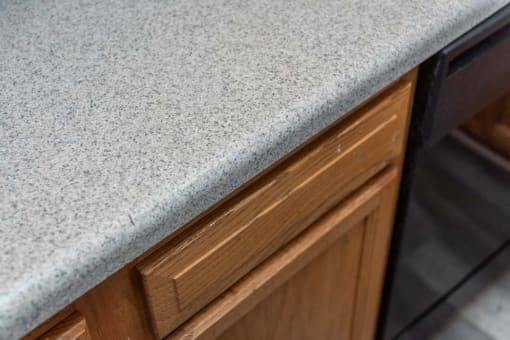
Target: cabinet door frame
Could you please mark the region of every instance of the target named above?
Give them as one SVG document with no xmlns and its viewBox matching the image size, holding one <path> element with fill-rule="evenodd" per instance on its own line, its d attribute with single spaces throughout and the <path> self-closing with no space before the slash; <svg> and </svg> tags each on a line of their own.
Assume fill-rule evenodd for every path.
<svg viewBox="0 0 510 340">
<path fill-rule="evenodd" d="M 363 240 L 354 307 L 352 311 L 351 339 L 371 339 L 374 333 L 385 268 L 386 259 L 392 226 L 398 183 L 398 169 L 392 167 L 370 181 L 354 194 L 342 202 L 287 245 L 243 278 L 213 302 L 195 315 L 169 335 L 167 339 L 215 339 L 279 287 L 290 279 L 310 262 L 329 248 L 340 238 L 355 226 L 363 227 Z"/>
</svg>

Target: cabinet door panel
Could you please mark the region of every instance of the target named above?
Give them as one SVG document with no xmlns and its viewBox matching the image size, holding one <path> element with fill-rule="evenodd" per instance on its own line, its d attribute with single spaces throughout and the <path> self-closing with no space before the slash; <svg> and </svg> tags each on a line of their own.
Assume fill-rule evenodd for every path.
<svg viewBox="0 0 510 340">
<path fill-rule="evenodd" d="M 361 256 L 363 236 L 363 223 L 359 223 L 293 277 L 269 296 L 218 338 L 223 340 L 296 339 L 348 339 L 351 333 L 352 315 L 356 292 L 356 284 L 358 277 L 359 260 Z"/>
</svg>

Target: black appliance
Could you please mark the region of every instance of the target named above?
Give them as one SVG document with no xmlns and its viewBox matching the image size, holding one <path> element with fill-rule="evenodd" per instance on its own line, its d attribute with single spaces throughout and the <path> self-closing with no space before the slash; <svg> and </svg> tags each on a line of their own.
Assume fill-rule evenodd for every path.
<svg viewBox="0 0 510 340">
<path fill-rule="evenodd" d="M 398 207 L 381 309 L 377 338 L 387 340 L 400 338 L 408 330 L 425 318 L 451 294 L 467 282 L 480 268 L 510 245 L 510 172 L 509 163 L 474 143 L 455 129 L 475 114 L 510 91 L 510 4 L 429 59 L 420 67 Z"/>
</svg>

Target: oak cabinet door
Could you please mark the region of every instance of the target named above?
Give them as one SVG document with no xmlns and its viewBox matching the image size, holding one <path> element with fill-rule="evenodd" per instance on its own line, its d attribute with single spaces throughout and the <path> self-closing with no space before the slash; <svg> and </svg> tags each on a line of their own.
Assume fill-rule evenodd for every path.
<svg viewBox="0 0 510 340">
<path fill-rule="evenodd" d="M 349 339 L 351 331 L 353 319 L 352 311 L 354 307 L 356 292 L 356 284 L 359 274 L 359 265 L 362 248 L 364 229 L 364 222 L 360 222 L 317 257 L 271 294 L 240 320 L 230 327 L 219 339 L 227 340 L 244 339 Z"/>
<path fill-rule="evenodd" d="M 397 169 L 391 169 L 372 180 L 356 193 L 325 215 L 308 229 L 238 282 L 212 303 L 198 313 L 170 335 L 169 339 L 220 339 L 224 340 L 245 339 L 371 339 L 374 331 L 391 228 L 397 185 Z"/>
</svg>

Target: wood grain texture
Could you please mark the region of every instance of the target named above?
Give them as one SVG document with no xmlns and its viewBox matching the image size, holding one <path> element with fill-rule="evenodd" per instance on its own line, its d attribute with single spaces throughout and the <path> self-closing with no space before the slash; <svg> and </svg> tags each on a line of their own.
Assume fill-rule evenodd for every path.
<svg viewBox="0 0 510 340">
<path fill-rule="evenodd" d="M 471 135 L 500 153 L 505 157 L 510 158 L 510 95 L 505 95 L 488 106 L 466 123 L 464 127 Z"/>
<path fill-rule="evenodd" d="M 380 193 L 380 204 L 377 208 L 367 219 L 359 272 L 359 282 L 357 288 L 357 296 L 355 306 L 353 313 L 354 317 L 351 339 L 360 340 L 370 340 L 374 338 L 376 325 L 383 285 L 387 259 L 392 232 L 393 222 L 397 199 L 399 183 L 398 181 L 391 181 Z"/>
<path fill-rule="evenodd" d="M 312 339 L 349 339 L 354 301 L 360 254 L 363 237 L 363 226 L 361 222 L 337 241 L 328 249 L 302 269 L 260 303 L 244 317 L 235 323 L 216 339 L 223 340 L 255 340 L 264 339 L 268 340 L 291 339 L 297 340 Z"/>
<path fill-rule="evenodd" d="M 74 308 L 72 306 L 68 306 L 62 310 L 46 321 L 38 326 L 21 338 L 21 340 L 31 340 L 38 339 L 44 334 L 48 332 L 61 322 L 71 315 L 75 312 Z"/>
<path fill-rule="evenodd" d="M 88 292 L 74 303 L 74 307 L 87 319 L 92 339 L 154 339 L 154 335 L 150 326 L 148 315 L 142 294 L 142 289 L 138 277 L 132 267 L 126 267 L 107 280 L 97 287 Z"/>
<path fill-rule="evenodd" d="M 170 335 L 169 339 L 214 339 L 218 337 L 222 339 L 306 339 L 323 338 L 348 339 L 351 334 L 351 325 L 357 326 L 361 322 L 354 323 L 354 303 L 358 301 L 367 306 L 359 310 L 373 323 L 377 312 L 377 305 L 373 303 L 373 297 L 362 301 L 355 292 L 365 288 L 360 280 L 364 249 L 372 249 L 366 242 L 373 242 L 373 238 L 367 238 L 365 234 L 373 234 L 382 222 L 388 224 L 382 232 L 390 233 L 391 221 L 379 217 L 375 212 L 390 214 L 387 209 L 395 200 L 398 170 L 393 168 L 368 183 L 362 190 L 351 197 L 323 217 L 289 244 L 237 283 L 213 303 L 205 308 Z M 365 280 L 382 279 L 383 270 L 376 270 L 374 276 L 362 276 Z M 333 255 L 318 259 L 319 255 L 326 252 Z M 377 253 L 381 257 L 384 262 L 385 254 Z M 389 235 L 380 235 L 387 240 Z"/>
<path fill-rule="evenodd" d="M 74 313 L 56 325 L 46 333 L 39 338 L 41 340 L 91 340 L 90 334 L 88 330 L 87 324 L 84 318 L 78 313 Z"/>
<path fill-rule="evenodd" d="M 400 154 L 402 141 L 404 135 L 407 109 L 410 101 L 411 82 L 403 82 L 390 94 L 332 132 L 299 159 L 283 168 L 273 177 L 263 183 L 249 196 L 221 215 L 205 222 L 197 234 L 179 244 L 175 244 L 145 261 L 139 266 L 155 330 L 159 337 L 166 335 L 186 319 L 215 298 L 222 292 L 292 238 Z"/>
</svg>

